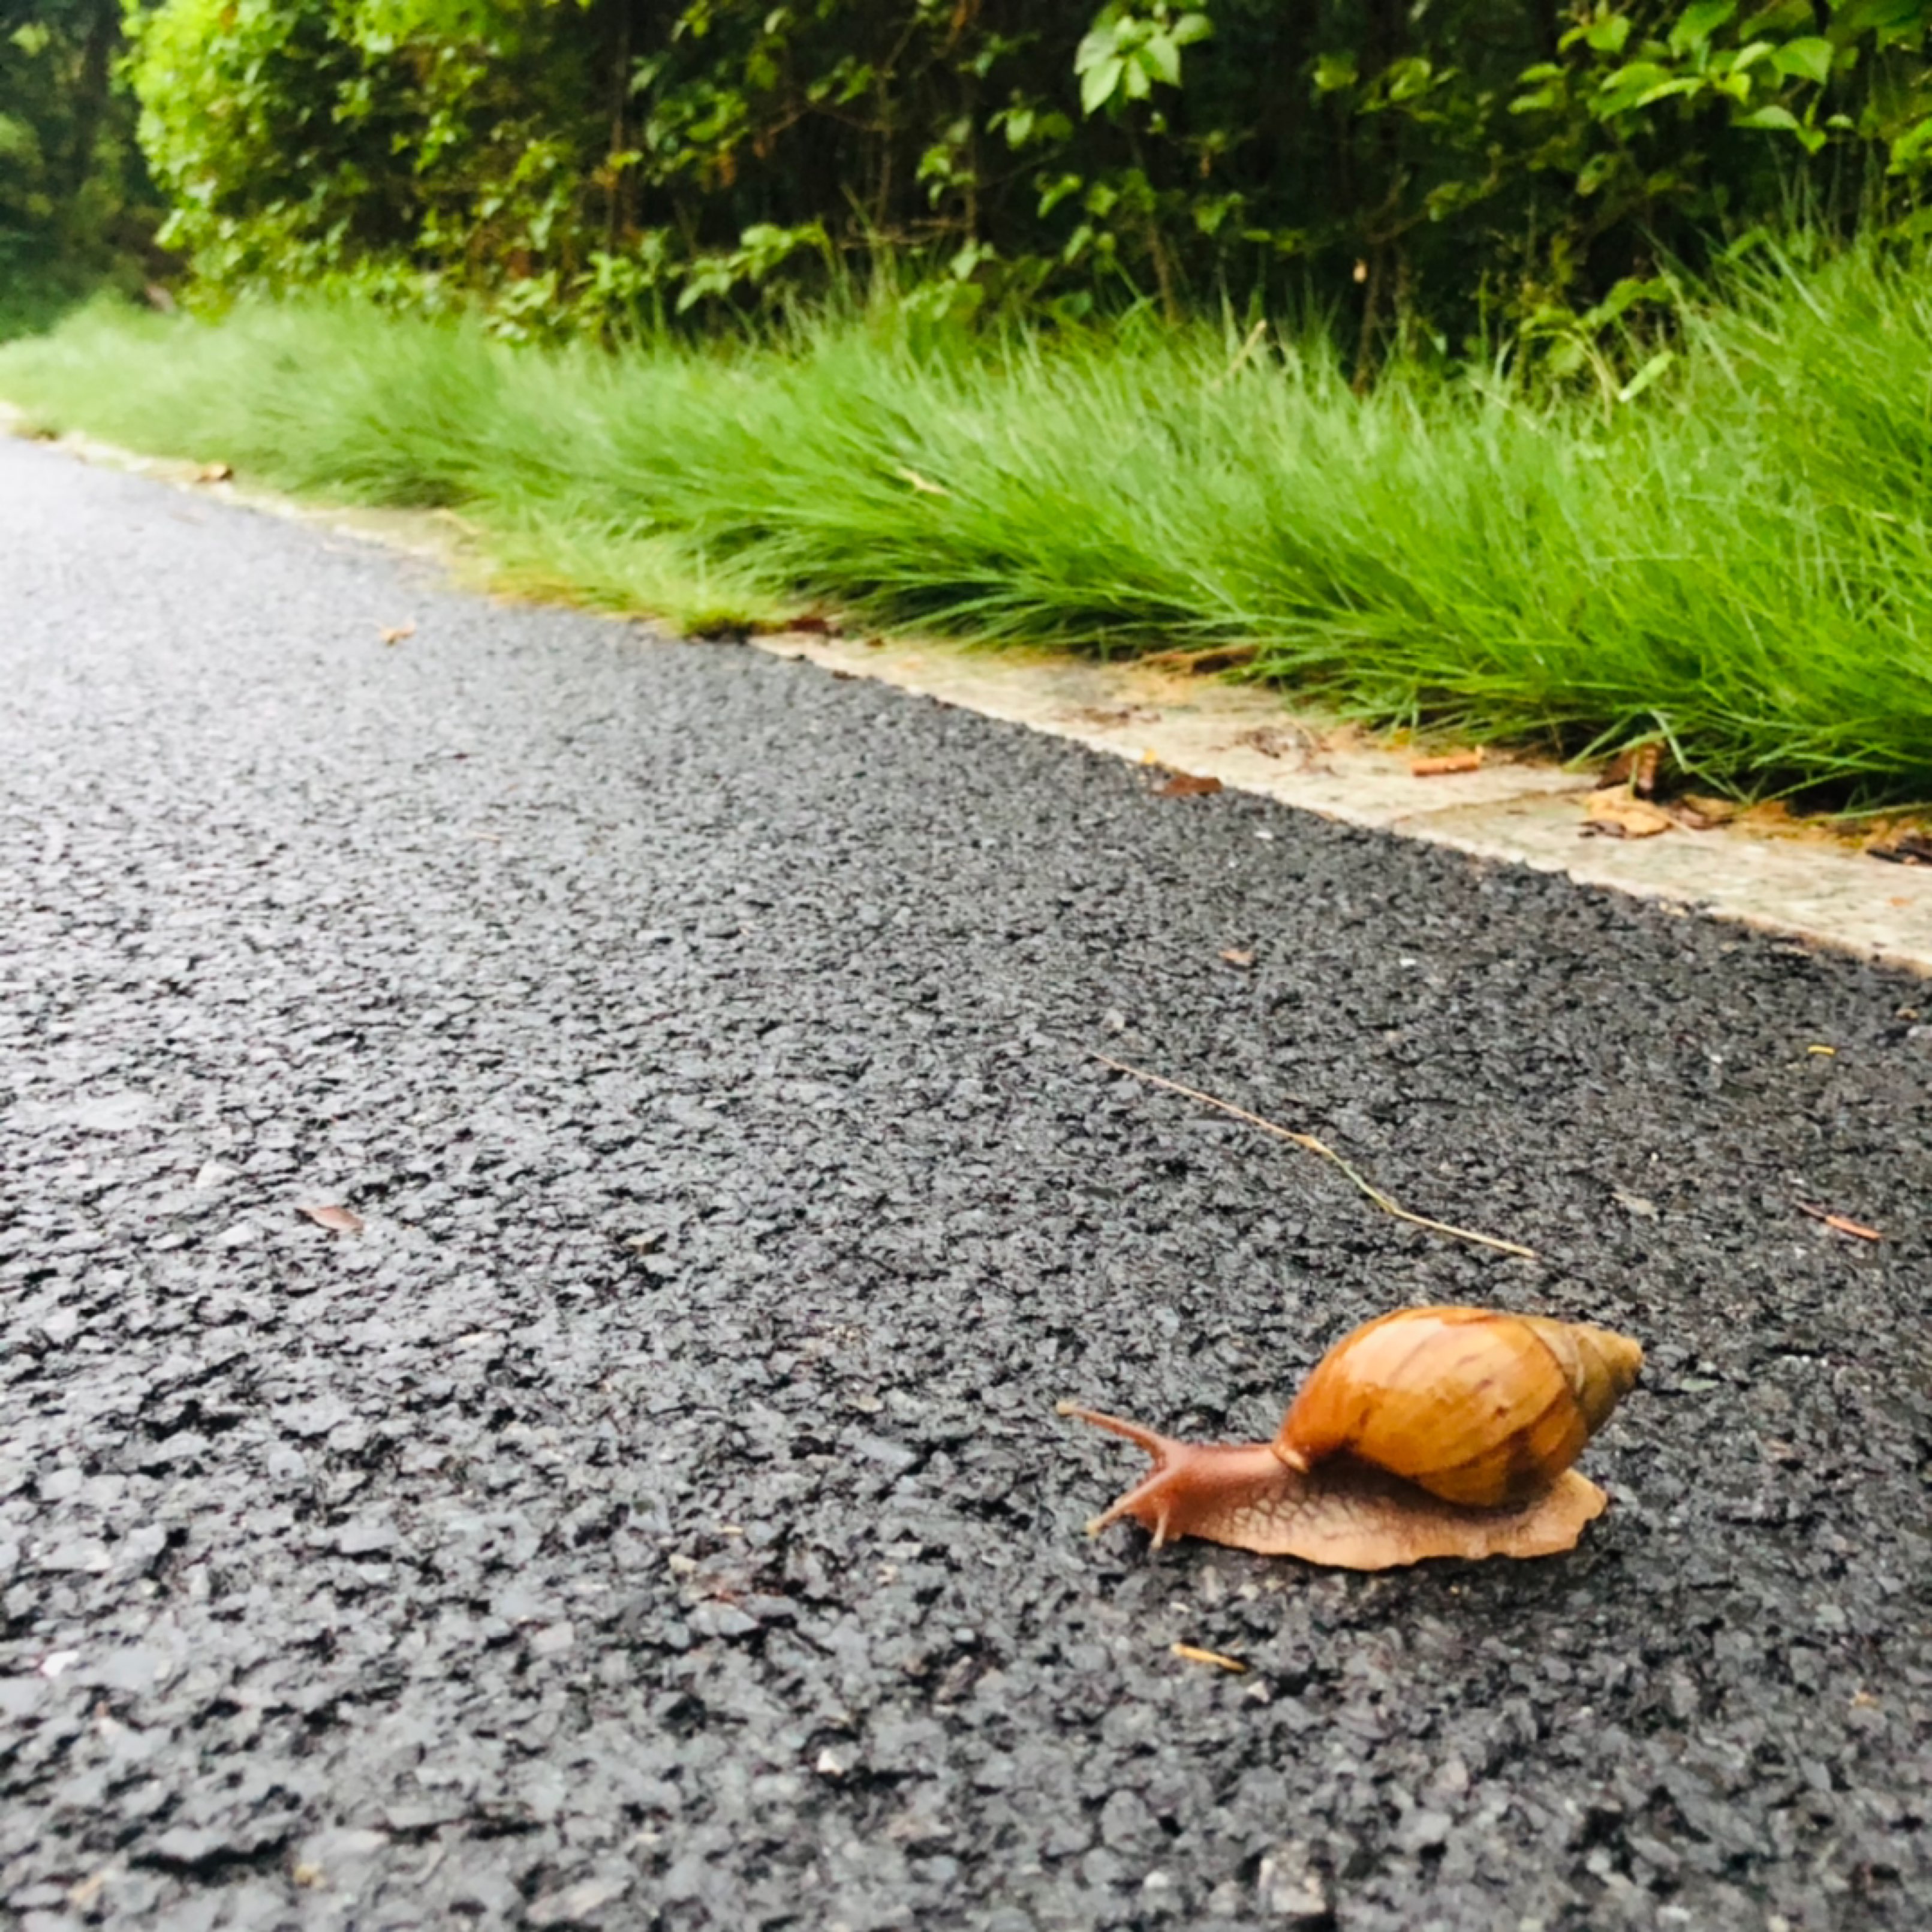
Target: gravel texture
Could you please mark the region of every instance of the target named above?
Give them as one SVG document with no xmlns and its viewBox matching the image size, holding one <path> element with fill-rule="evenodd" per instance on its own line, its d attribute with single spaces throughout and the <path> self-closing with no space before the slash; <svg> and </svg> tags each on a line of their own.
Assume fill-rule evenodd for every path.
<svg viewBox="0 0 1932 1932">
<path fill-rule="evenodd" d="M 1926 1324 L 1932 991 L 1916 980 L 1234 796 L 1160 798 L 1133 766 L 808 666 L 451 593 L 422 565 L 19 443 L 0 446 L 0 1918 L 29 1932 L 78 1927 L 1172 1928 L 1917 1929 L 1932 1920 L 1932 1346 Z M 1414 1300 L 1480 1300 L 1609 1322 L 1648 1344 L 1646 1378 L 1586 1459 L 1615 1502 L 1570 1557 L 1358 1576 L 1081 1527 L 1139 1459 L 1052 1412 L 1069 1395 L 1196 1435 L 1265 1436 L 1305 1366 L 1358 1319 Z M 1085 1060 L 1096 1045 L 1322 1133 L 1412 1206 L 1535 1244 L 1536 1264 L 1460 1248 L 1377 1215 L 1326 1166 Z M 1800 1215 L 1800 1199 L 1882 1229 L 1873 1245 Z M 1244 1659 L 1241 1676 L 1170 1654 L 1178 1640 Z M 367 1226 L 334 1232 L 298 1210 L 338 1204 Z"/>
</svg>

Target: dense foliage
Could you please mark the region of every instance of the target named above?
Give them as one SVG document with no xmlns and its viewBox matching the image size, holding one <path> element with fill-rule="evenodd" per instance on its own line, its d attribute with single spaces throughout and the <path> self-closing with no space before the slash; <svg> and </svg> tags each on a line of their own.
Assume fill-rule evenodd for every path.
<svg viewBox="0 0 1932 1932">
<path fill-rule="evenodd" d="M 0 326 L 44 289 L 50 292 L 106 272 L 118 263 L 138 264 L 161 211 L 148 206 L 140 159 L 134 147 L 132 104 L 114 84 L 122 22 L 121 0 L 0 0 Z"/>
<path fill-rule="evenodd" d="M 1348 314 L 1364 344 L 1500 319 L 1557 328 L 1593 304 L 1630 302 L 1661 260 L 1794 212 L 1838 227 L 1912 224 L 1932 153 L 1931 0 L 166 0 L 133 1 L 144 145 L 176 208 L 167 233 L 217 289 L 346 279 L 431 307 L 483 292 L 507 329 L 567 314 L 592 328 L 638 314 L 778 298 L 887 252 L 921 262 L 926 301 L 968 308 L 993 301 L 1082 312 L 1096 302 L 1316 299 Z"/>
</svg>

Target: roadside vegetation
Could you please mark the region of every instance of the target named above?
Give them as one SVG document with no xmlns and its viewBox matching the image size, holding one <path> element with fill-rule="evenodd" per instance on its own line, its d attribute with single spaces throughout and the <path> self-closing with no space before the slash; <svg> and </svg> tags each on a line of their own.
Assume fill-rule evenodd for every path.
<svg viewBox="0 0 1932 1932">
<path fill-rule="evenodd" d="M 1707 788 L 1822 792 L 1852 805 L 1932 797 L 1932 0 L 1597 0 L 1562 6 L 1203 4 L 827 0 L 809 10 L 712 0 L 663 10 L 620 0 L 168 0 L 130 8 L 118 106 L 170 208 L 159 241 L 186 262 L 181 317 L 101 306 L 0 352 L 0 392 L 46 424 L 216 463 L 304 495 L 458 512 L 518 585 L 712 629 L 833 606 L 868 624 L 1112 653 L 1198 646 L 1360 718 L 1604 754 L 1648 744 Z M 27 38 L 78 85 L 99 74 L 76 0 Z M 44 158 L 75 140 L 44 104 Z"/>
<path fill-rule="evenodd" d="M 0 388 L 46 423 L 216 462 L 296 492 L 371 503 L 453 508 L 476 524 L 516 580 L 607 606 L 661 610 L 698 629 L 772 616 L 819 600 L 872 622 L 990 640 L 1037 640 L 1096 651 L 1252 644 L 1251 670 L 1378 722 L 1447 724 L 1478 738 L 1534 736 L 1571 753 L 1654 740 L 1706 783 L 1745 788 L 1823 783 L 1889 796 L 1932 790 L 1932 304 L 1922 268 L 1856 254 L 1807 274 L 1766 263 L 1738 278 L 1730 300 L 1683 311 L 1682 354 L 1668 376 L 1627 404 L 1613 390 L 1538 394 L 1500 368 L 1447 376 L 1400 368 L 1358 394 L 1322 342 L 1130 320 L 1090 334 L 940 336 L 895 304 L 796 324 L 762 342 L 653 340 L 620 351 L 506 345 L 478 322 L 382 316 L 360 305 L 244 307 L 217 326 L 96 310 L 52 338 L 0 351 Z"/>
</svg>

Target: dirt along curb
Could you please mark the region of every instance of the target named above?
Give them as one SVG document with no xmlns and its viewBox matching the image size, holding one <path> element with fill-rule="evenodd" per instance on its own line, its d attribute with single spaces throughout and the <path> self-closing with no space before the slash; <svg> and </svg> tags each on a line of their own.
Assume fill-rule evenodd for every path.
<svg viewBox="0 0 1932 1932">
<path fill-rule="evenodd" d="M 751 637 L 755 647 L 845 676 L 862 676 L 1169 771 L 1182 788 L 1243 790 L 1335 820 L 1447 846 L 1480 860 L 1519 864 L 1932 976 L 1932 863 L 1885 863 L 1832 826 L 1762 812 L 1701 825 L 1694 815 L 1626 811 L 1594 774 L 1511 752 L 1432 760 L 1286 705 L 1279 692 L 1203 676 L 1179 654 L 1100 664 L 1042 650 L 986 649 L 939 640 L 842 634 L 835 627 Z M 71 434 L 54 440 L 80 460 L 110 465 L 438 560 L 468 587 L 489 589 L 492 572 L 482 549 L 448 513 L 316 506 L 236 481 L 225 467 L 150 458 Z M 0 430 L 22 422 L 20 412 L 0 401 Z M 1648 818 L 1648 836 L 1628 836 Z"/>
</svg>

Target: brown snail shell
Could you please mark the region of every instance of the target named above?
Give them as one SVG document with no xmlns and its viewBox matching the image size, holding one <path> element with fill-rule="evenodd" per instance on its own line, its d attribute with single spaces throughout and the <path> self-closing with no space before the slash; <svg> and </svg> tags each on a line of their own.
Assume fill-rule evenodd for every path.
<svg viewBox="0 0 1932 1932">
<path fill-rule="evenodd" d="M 1150 1475 L 1088 1527 L 1093 1532 L 1130 1515 L 1152 1529 L 1156 1545 L 1181 1534 L 1342 1567 L 1374 1570 L 1437 1556 L 1539 1556 L 1568 1549 L 1608 1502 L 1603 1491 L 1568 1466 L 1634 1381 L 1642 1360 L 1639 1343 L 1606 1330 L 1475 1308 L 1404 1310 L 1364 1325 L 1340 1341 L 1312 1372 L 1273 1444 L 1194 1445 L 1066 1403 L 1060 1409 L 1138 1443 L 1155 1459 Z"/>
<path fill-rule="evenodd" d="M 1482 1508 L 1521 1503 L 1544 1489 L 1571 1464 L 1636 1378 L 1643 1352 L 1636 1342 L 1604 1329 L 1480 1309 L 1452 1306 L 1400 1310 L 1354 1329 L 1324 1357 L 1295 1398 L 1273 1446 L 1286 1465 L 1304 1472 L 1342 1453 L 1408 1479 L 1446 1501 Z"/>
</svg>

